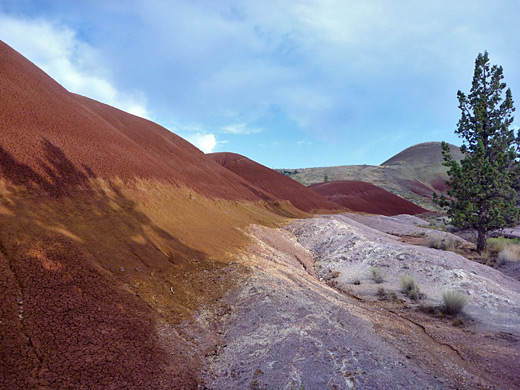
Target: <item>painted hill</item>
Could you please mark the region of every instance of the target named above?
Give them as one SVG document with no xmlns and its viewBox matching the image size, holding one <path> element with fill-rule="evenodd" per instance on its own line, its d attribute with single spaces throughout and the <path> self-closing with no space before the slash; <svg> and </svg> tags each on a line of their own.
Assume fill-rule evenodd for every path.
<svg viewBox="0 0 520 390">
<path fill-rule="evenodd" d="M 353 211 L 363 212 L 388 216 L 392 216 L 400 214 L 416 214 L 423 213 L 428 211 L 398 196 L 372 184 L 360 181 L 350 181 L 343 180 L 313 184 L 309 188 L 332 201 L 345 207 Z"/>
<path fill-rule="evenodd" d="M 218 164 L 192 145 L 157 124 L 83 97 L 71 94 L 33 64 L 0 41 L 0 227 L 0 319 L 0 387 L 7 389 L 52 388 L 196 388 L 200 361 L 207 346 L 202 335 L 191 334 L 200 344 L 188 343 L 176 327 L 195 312 L 217 301 L 236 284 L 242 271 L 230 272 L 230 253 L 249 242 L 243 231 L 251 224 L 276 225 L 289 216 L 303 216 L 301 211 L 258 188 Z"/>
<path fill-rule="evenodd" d="M 294 169 L 284 169 L 280 171 L 303 184 L 308 185 L 323 182 L 325 176 L 330 181 L 347 180 L 362 181 L 370 183 L 396 194 L 424 208 L 434 210 L 435 208 L 432 203 L 432 193 L 437 192 L 442 192 L 446 190 L 445 183 L 447 179 L 447 168 L 442 165 L 441 142 L 428 142 L 409 147 L 386 161 L 381 166 L 359 165 Z M 452 152 L 456 158 L 462 158 L 459 148 L 450 144 Z"/>
<path fill-rule="evenodd" d="M 251 183 L 255 186 L 273 195 L 278 198 L 290 201 L 293 205 L 302 210 L 308 212 L 320 210 L 339 210 L 341 207 L 315 192 L 311 191 L 303 185 L 273 170 L 251 160 L 241 155 L 233 153 L 214 153 L 207 155 L 223 166 Z"/>
<path fill-rule="evenodd" d="M 382 163 L 381 166 L 404 165 L 415 165 L 424 164 L 437 166 L 442 165 L 443 161 L 441 143 L 439 142 L 425 142 L 409 147 Z M 464 157 L 457 146 L 450 144 L 450 150 L 455 159 L 460 160 Z"/>
</svg>

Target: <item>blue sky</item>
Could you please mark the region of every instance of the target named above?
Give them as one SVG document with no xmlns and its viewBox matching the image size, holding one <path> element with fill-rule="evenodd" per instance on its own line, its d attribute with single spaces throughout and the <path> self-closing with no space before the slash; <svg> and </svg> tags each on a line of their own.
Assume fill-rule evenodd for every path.
<svg viewBox="0 0 520 390">
<path fill-rule="evenodd" d="M 520 103 L 520 34 L 517 29 L 520 1 L 435 1 L 259 0 L 255 1 L 173 0 L 98 0 L 72 1 L 0 0 L 0 38 L 38 65 L 69 90 L 107 103 L 157 122 L 206 151 L 233 151 L 273 168 L 291 168 L 355 164 L 379 164 L 404 148 L 420 142 L 442 140 L 460 144 L 453 131 L 459 118 L 457 90 L 469 92 L 475 59 L 479 52 L 489 51 L 491 62 L 503 65 L 505 80 Z"/>
</svg>

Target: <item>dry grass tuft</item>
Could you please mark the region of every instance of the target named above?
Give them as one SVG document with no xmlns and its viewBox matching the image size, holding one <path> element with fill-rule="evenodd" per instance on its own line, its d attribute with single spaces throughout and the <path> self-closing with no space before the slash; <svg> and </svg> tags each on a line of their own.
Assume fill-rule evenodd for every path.
<svg viewBox="0 0 520 390">
<path fill-rule="evenodd" d="M 412 300 L 416 301 L 424 297 L 424 294 L 421 293 L 419 287 L 414 280 L 412 276 L 408 275 L 401 277 L 401 291 Z"/>
<path fill-rule="evenodd" d="M 443 239 L 439 237 L 432 237 L 430 240 L 429 245 L 431 248 L 438 249 L 446 251 L 455 251 L 455 249 L 459 247 L 461 243 L 460 241 L 456 239 L 448 238 Z"/>
<path fill-rule="evenodd" d="M 384 277 L 379 268 L 375 267 L 371 269 L 372 277 L 375 283 L 379 284 L 383 282 L 384 282 Z"/>
<path fill-rule="evenodd" d="M 518 245 L 506 245 L 499 253 L 497 259 L 497 265 L 502 266 L 509 262 L 518 261 L 520 258 L 520 246 Z"/>
<path fill-rule="evenodd" d="M 458 291 L 453 290 L 449 290 L 442 293 L 443 305 L 442 309 L 444 313 L 450 315 L 456 315 L 462 313 L 464 308 L 467 303 L 467 297 L 462 293 Z"/>
</svg>

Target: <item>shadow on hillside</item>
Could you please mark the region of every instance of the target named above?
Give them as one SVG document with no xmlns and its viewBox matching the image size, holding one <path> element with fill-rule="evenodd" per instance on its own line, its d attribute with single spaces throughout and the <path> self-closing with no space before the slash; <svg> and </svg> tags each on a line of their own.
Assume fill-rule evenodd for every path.
<svg viewBox="0 0 520 390">
<path fill-rule="evenodd" d="M 126 196 L 122 187 L 113 181 L 97 179 L 89 166 L 78 168 L 59 147 L 46 140 L 42 140 L 43 155 L 38 167 L 33 168 L 16 159 L 0 145 L 0 179 L 5 180 L 0 197 L 0 314 L 3 324 L 0 336 L 0 376 L 6 388 L 95 388 L 104 382 L 109 387 L 149 388 L 193 388 L 195 381 L 190 356 L 180 360 L 181 352 L 166 351 L 157 338 L 157 308 L 154 304 L 156 296 L 168 297 L 162 307 L 175 304 L 169 289 L 174 282 L 160 272 L 172 264 L 178 264 L 189 258 L 204 259 L 203 253 L 185 245 L 168 232 L 160 228 L 145 214 L 138 210 L 136 202 Z M 149 289 L 133 293 L 133 280 L 148 281 Z M 159 277 L 152 278 L 158 270 Z"/>
<path fill-rule="evenodd" d="M 42 145 L 45 157 L 39 163 L 44 174 L 40 174 L 29 166 L 18 161 L 0 145 L 0 178 L 6 179 L 7 189 L 15 191 L 21 187 L 27 194 L 53 198 L 58 201 L 67 196 L 79 195 L 88 202 L 88 213 L 93 216 L 114 216 L 115 211 L 119 210 L 120 221 L 116 218 L 111 218 L 112 223 L 123 223 L 127 231 L 131 225 L 133 235 L 149 236 L 145 231 L 150 230 L 166 241 L 173 251 L 183 257 L 190 256 L 202 259 L 205 254 L 183 244 L 169 233 L 155 225 L 148 216 L 137 209 L 135 202 L 124 195 L 121 187 L 111 180 L 104 180 L 108 185 L 102 186 L 93 181 L 96 177 L 92 170 L 86 165 L 82 166 L 83 171 L 79 169 L 70 161 L 62 150 L 47 139 L 42 139 Z M 21 216 L 16 197 L 10 197 L 8 201 L 3 206 L 14 211 L 16 216 Z M 42 220 L 33 222 L 40 222 L 44 225 L 55 222 L 44 219 L 49 216 L 42 215 Z M 83 238 L 80 231 L 72 231 L 77 236 Z M 38 218 L 37 214 L 32 210 L 31 218 Z M 0 214 L 0 220 L 6 217 Z M 116 231 L 118 227 L 116 225 L 112 227 Z M 74 230 L 75 226 L 69 226 L 71 230 Z M 151 243 L 147 238 L 147 245 Z"/>
</svg>

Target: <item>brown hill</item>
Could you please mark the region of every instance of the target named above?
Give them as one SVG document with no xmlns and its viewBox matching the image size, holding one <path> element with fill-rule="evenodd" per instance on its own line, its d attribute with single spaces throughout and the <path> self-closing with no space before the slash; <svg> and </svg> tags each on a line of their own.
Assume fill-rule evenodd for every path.
<svg viewBox="0 0 520 390">
<path fill-rule="evenodd" d="M 310 185 L 309 188 L 323 196 L 353 211 L 357 211 L 388 216 L 392 216 L 400 214 L 416 214 L 423 213 L 428 211 L 398 196 L 372 184 L 360 181 L 350 181 L 343 180 L 339 181 L 332 181 Z"/>
<path fill-rule="evenodd" d="M 419 165 L 417 164 L 440 166 L 443 162 L 441 142 L 423 142 L 425 143 L 420 143 L 407 148 L 395 155 L 381 164 L 382 166 L 401 165 Z M 449 144 L 451 152 L 454 158 L 460 161 L 464 157 L 458 146 Z"/>
<path fill-rule="evenodd" d="M 273 170 L 251 160 L 241 155 L 233 153 L 213 153 L 208 155 L 217 162 L 226 168 L 243 178 L 257 187 L 281 199 L 290 201 L 293 205 L 302 210 L 308 212 L 320 210 L 339 210 L 341 207 L 321 196 L 299 183 Z"/>
<path fill-rule="evenodd" d="M 350 180 L 368 182 L 400 196 L 425 208 L 434 210 L 435 208 L 432 202 L 432 193 L 437 192 L 442 192 L 446 191 L 447 168 L 442 165 L 441 142 L 428 142 L 409 147 L 386 161 L 381 166 L 359 165 L 295 169 L 287 169 L 281 170 L 284 174 L 305 185 L 320 183 L 327 177 L 329 181 Z M 456 159 L 462 159 L 459 147 L 450 144 L 452 153 Z"/>
<path fill-rule="evenodd" d="M 200 360 L 213 339 L 196 333 L 197 326 L 191 327 L 189 337 L 174 327 L 184 322 L 195 312 L 218 301 L 247 271 L 246 267 L 231 263 L 233 251 L 248 242 L 243 230 L 252 223 L 275 225 L 285 221 L 285 216 L 305 215 L 301 211 L 254 186 L 215 162 L 189 143 L 156 124 L 86 98 L 69 93 L 37 67 L 0 41 L 0 227 L 0 375 L 0 387 L 4 389 L 48 388 L 196 388 Z"/>
</svg>

